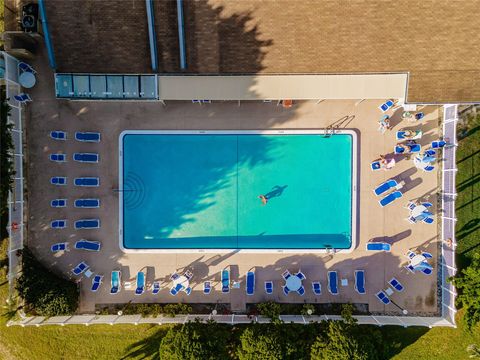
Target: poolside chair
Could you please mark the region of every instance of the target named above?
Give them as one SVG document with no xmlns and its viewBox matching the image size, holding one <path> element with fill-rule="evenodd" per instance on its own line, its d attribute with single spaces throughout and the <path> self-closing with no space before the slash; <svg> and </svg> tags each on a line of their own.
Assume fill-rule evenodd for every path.
<svg viewBox="0 0 480 360">
<path fill-rule="evenodd" d="M 288 271 L 290 270 L 285 270 L 282 274 L 283 279 L 286 280 L 291 276 L 292 276 L 290 272 Z"/>
<path fill-rule="evenodd" d="M 333 295 L 338 295 L 338 276 L 337 271 L 329 271 L 328 274 L 328 288 L 329 292 Z"/>
<path fill-rule="evenodd" d="M 95 199 L 91 198 L 93 199 L 76 199 L 74 203 L 74 207 L 77 208 L 99 208 L 100 206 L 100 201 L 99 199 Z"/>
<path fill-rule="evenodd" d="M 170 278 L 171 281 L 172 279 L 172 281 L 177 279 L 181 276 L 177 273 L 173 273 Z"/>
<path fill-rule="evenodd" d="M 410 250 L 407 250 L 407 252 L 406 256 L 410 259 L 411 259 L 416 256 L 416 253 Z"/>
<path fill-rule="evenodd" d="M 431 275 L 433 271 L 431 270 L 433 269 L 425 267 L 421 269 L 421 272 L 426 275 Z"/>
<path fill-rule="evenodd" d="M 103 277 L 103 275 L 95 275 L 93 279 L 92 280 L 92 284 L 91 291 L 94 292 L 98 291 L 99 288 L 102 283 Z"/>
<path fill-rule="evenodd" d="M 53 220 L 51 223 L 51 228 L 54 229 L 63 229 L 67 227 L 67 220 L 62 219 L 60 220 Z"/>
<path fill-rule="evenodd" d="M 300 296 L 303 296 L 305 293 L 305 289 L 303 285 L 296 291 Z"/>
<path fill-rule="evenodd" d="M 386 112 L 391 109 L 394 105 L 395 104 L 394 100 L 387 100 L 387 101 L 379 106 L 379 108 L 382 112 Z"/>
<path fill-rule="evenodd" d="M 406 131 L 397 131 L 396 136 L 397 141 L 408 140 L 416 140 L 421 138 L 422 136 L 422 132 L 421 130 L 417 130 L 415 136 L 407 138 L 405 135 L 406 133 Z"/>
<path fill-rule="evenodd" d="M 52 185 L 63 186 L 67 184 L 67 177 L 62 177 L 54 176 L 56 177 L 51 177 L 50 182 Z"/>
<path fill-rule="evenodd" d="M 395 201 L 395 200 L 400 198 L 404 195 L 399 191 L 394 191 L 379 201 L 379 204 L 383 207 L 384 207 Z"/>
<path fill-rule="evenodd" d="M 19 62 L 18 65 L 18 70 L 21 72 L 29 72 L 33 74 L 34 74 L 38 73 L 34 70 L 34 68 L 28 64 L 24 62 Z"/>
<path fill-rule="evenodd" d="M 411 265 L 406 265 L 408 266 L 404 266 L 404 267 L 407 271 L 411 273 L 415 273 L 415 270 L 413 266 Z"/>
<path fill-rule="evenodd" d="M 427 224 L 432 224 L 434 222 L 434 218 L 430 216 L 428 216 L 424 218 L 423 217 L 422 222 L 423 222 Z"/>
<path fill-rule="evenodd" d="M 425 202 L 420 205 L 422 205 L 428 208 L 428 207 L 432 207 L 433 205 L 433 204 L 429 202 Z"/>
<path fill-rule="evenodd" d="M 135 295 L 142 295 L 145 289 L 145 273 L 142 271 L 137 272 L 136 285 Z"/>
<path fill-rule="evenodd" d="M 373 161 L 371 164 L 371 169 L 372 171 L 379 170 L 381 169 L 381 165 L 380 161 Z"/>
<path fill-rule="evenodd" d="M 432 254 L 427 252 L 423 252 L 422 254 L 425 258 L 429 259 L 427 258 L 433 258 L 433 255 Z"/>
<path fill-rule="evenodd" d="M 170 293 L 172 296 L 176 296 L 180 290 L 181 291 L 183 289 L 183 285 L 181 284 L 177 284 L 176 287 L 172 287 L 170 291 Z"/>
<path fill-rule="evenodd" d="M 423 119 L 425 115 L 423 112 L 417 112 L 414 117 L 415 117 L 415 121 L 416 119 L 417 121 Z"/>
<path fill-rule="evenodd" d="M 413 210 L 417 205 L 415 202 L 411 201 L 409 201 L 405 207 L 405 208 L 409 210 Z"/>
<path fill-rule="evenodd" d="M 190 295 L 192 290 L 192 288 L 190 287 L 188 287 L 184 289 L 184 292 L 187 294 L 185 295 Z"/>
<path fill-rule="evenodd" d="M 320 282 L 312 282 L 312 290 L 315 295 L 321 295 L 321 286 Z"/>
<path fill-rule="evenodd" d="M 92 251 L 96 252 L 100 251 L 101 247 L 101 243 L 98 241 L 94 241 L 83 239 L 81 239 L 75 243 L 75 249 L 80 250 Z"/>
<path fill-rule="evenodd" d="M 24 93 L 20 93 L 22 94 L 14 95 L 14 99 L 22 104 L 32 101 L 31 97 L 28 94 Z"/>
<path fill-rule="evenodd" d="M 363 270 L 355 270 L 355 290 L 360 294 L 364 294 L 366 293 L 365 288 L 365 271 Z"/>
<path fill-rule="evenodd" d="M 430 166 L 427 166 L 424 168 L 423 169 L 424 172 L 430 172 L 434 170 L 436 168 L 432 165 L 428 165 Z"/>
<path fill-rule="evenodd" d="M 429 156 L 432 157 L 436 155 L 436 151 L 432 149 L 428 149 L 424 152 L 425 156 Z M 434 158 L 433 161 L 435 160 Z"/>
<path fill-rule="evenodd" d="M 222 293 L 229 293 L 230 289 L 230 283 L 229 270 L 225 269 L 223 269 L 221 275 L 222 289 Z"/>
<path fill-rule="evenodd" d="M 74 227 L 76 230 L 83 229 L 96 229 L 100 228 L 100 220 L 98 219 L 83 219 L 75 221 L 74 226 Z"/>
<path fill-rule="evenodd" d="M 405 145 L 409 148 L 409 152 L 406 153 L 408 154 L 413 153 L 417 153 L 421 151 L 421 145 L 419 144 L 409 144 Z M 400 146 L 396 145 L 394 149 L 394 154 L 404 154 L 405 152 L 404 148 Z"/>
<path fill-rule="evenodd" d="M 411 216 L 409 216 L 409 217 L 405 219 L 408 221 L 410 222 L 408 223 L 414 224 L 418 221 L 417 220 L 415 217 Z"/>
<path fill-rule="evenodd" d="M 203 290 L 204 294 L 210 294 L 211 290 L 211 285 L 210 281 L 205 281 L 204 284 L 204 288 Z"/>
<path fill-rule="evenodd" d="M 387 283 L 394 288 L 393 289 L 397 290 L 395 291 L 402 292 L 404 290 L 404 286 L 394 277 Z"/>
<path fill-rule="evenodd" d="M 68 249 L 68 242 L 63 242 L 61 243 L 57 243 L 52 245 L 51 248 L 51 252 L 55 253 L 56 252 L 63 251 L 67 251 Z"/>
<path fill-rule="evenodd" d="M 67 199 L 55 199 L 51 201 L 50 205 L 54 208 L 61 208 L 66 207 L 67 203 Z"/>
<path fill-rule="evenodd" d="M 81 274 L 86 271 L 89 267 L 89 265 L 83 261 L 76 266 L 72 269 L 72 273 L 77 276 Z"/>
<path fill-rule="evenodd" d="M 66 162 L 66 155 L 62 153 L 53 153 L 55 154 L 50 154 L 49 159 L 53 162 Z"/>
<path fill-rule="evenodd" d="M 193 273 L 189 270 L 187 270 L 186 272 L 185 270 L 184 276 L 189 280 L 193 277 Z"/>
<path fill-rule="evenodd" d="M 286 286 L 285 285 L 283 286 L 282 287 L 284 295 L 286 295 L 286 296 L 290 293 L 290 289 Z"/>
<path fill-rule="evenodd" d="M 300 280 L 306 279 L 306 277 L 300 270 L 299 272 L 295 274 Z"/>
<path fill-rule="evenodd" d="M 386 305 L 390 303 L 390 300 L 387 295 L 384 291 L 378 291 L 380 292 L 376 293 L 376 297 L 384 304 Z"/>
<path fill-rule="evenodd" d="M 160 284 L 158 281 L 155 281 L 152 286 L 152 294 L 156 295 L 157 294 L 159 293 L 160 289 L 161 289 Z"/>
<path fill-rule="evenodd" d="M 64 131 L 60 131 L 56 130 L 58 131 L 51 131 L 50 133 L 50 137 L 55 140 L 65 141 L 67 138 L 67 133 Z"/>
<path fill-rule="evenodd" d="M 255 291 L 255 273 L 252 271 L 248 271 L 246 275 L 246 294 L 249 295 L 253 295 Z"/>
<path fill-rule="evenodd" d="M 265 284 L 264 285 L 266 294 L 272 294 L 273 292 L 273 282 L 271 281 L 265 281 Z"/>
<path fill-rule="evenodd" d="M 120 291 L 121 287 L 121 271 L 117 270 L 113 270 L 111 274 L 111 287 L 110 294 L 116 294 Z"/>
<path fill-rule="evenodd" d="M 366 250 L 369 251 L 391 251 L 391 245 L 387 243 L 383 242 L 370 242 L 366 244 Z"/>
<path fill-rule="evenodd" d="M 86 187 L 97 187 L 100 185 L 100 181 L 98 177 L 82 177 L 78 178 L 75 178 L 74 180 L 74 184 L 75 186 Z"/>
<path fill-rule="evenodd" d="M 83 142 L 93 142 L 97 143 L 100 142 L 101 138 L 101 136 L 99 132 L 76 132 L 75 135 L 75 140 Z"/>
<path fill-rule="evenodd" d="M 441 141 L 432 141 L 431 145 L 432 149 L 440 149 L 446 146 L 447 144 L 447 142 L 443 140 L 439 140 Z"/>
<path fill-rule="evenodd" d="M 99 161 L 99 155 L 96 153 L 74 153 L 73 156 L 73 160 L 78 162 L 91 163 L 98 163 Z"/>
<path fill-rule="evenodd" d="M 394 188 L 398 190 L 399 189 L 403 186 L 402 185 L 397 183 L 397 181 L 390 179 L 383 183 L 378 186 L 373 190 L 376 196 L 379 196 L 387 192 L 391 189 Z"/>
</svg>

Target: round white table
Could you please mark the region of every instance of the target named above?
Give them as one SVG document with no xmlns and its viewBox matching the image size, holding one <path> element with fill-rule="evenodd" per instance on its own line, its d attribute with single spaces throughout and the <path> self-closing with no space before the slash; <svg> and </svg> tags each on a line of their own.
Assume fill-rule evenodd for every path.
<svg viewBox="0 0 480 360">
<path fill-rule="evenodd" d="M 189 279 L 183 275 L 181 276 L 180 276 L 174 280 L 173 281 L 173 285 L 174 289 L 178 284 L 181 284 L 184 288 L 188 288 L 189 286 Z"/>
<path fill-rule="evenodd" d="M 411 264 L 414 268 L 415 267 L 419 265 L 424 261 L 426 260 L 425 256 L 418 254 L 419 255 L 415 255 L 410 261 L 410 266 Z"/>
<path fill-rule="evenodd" d="M 419 217 L 420 216 L 426 211 L 427 211 L 427 207 L 426 207 L 423 205 L 418 205 L 413 209 L 411 211 L 411 216 L 415 218 Z"/>
<path fill-rule="evenodd" d="M 295 275 L 291 275 L 286 281 L 286 285 L 290 291 L 297 291 L 302 286 L 302 282 L 300 278 L 299 277 Z"/>
<path fill-rule="evenodd" d="M 35 75 L 33 73 L 29 72 L 24 72 L 20 74 L 19 78 L 19 82 L 22 87 L 27 88 L 31 88 L 35 85 L 36 81 Z"/>
</svg>

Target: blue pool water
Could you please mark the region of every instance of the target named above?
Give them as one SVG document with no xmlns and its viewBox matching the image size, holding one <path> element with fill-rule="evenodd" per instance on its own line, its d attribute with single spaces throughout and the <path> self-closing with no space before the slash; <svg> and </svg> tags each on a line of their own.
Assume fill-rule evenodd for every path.
<svg viewBox="0 0 480 360">
<path fill-rule="evenodd" d="M 352 161 L 353 143 L 351 135 L 345 134 L 328 137 L 309 134 L 270 135 L 248 134 L 146 134 L 133 132 L 121 136 L 121 182 L 123 186 L 121 193 L 121 240 L 125 249 L 317 249 L 328 248 L 347 249 L 351 246 L 352 216 Z M 267 196 L 268 202 L 264 207 L 258 197 L 262 194 Z"/>
</svg>

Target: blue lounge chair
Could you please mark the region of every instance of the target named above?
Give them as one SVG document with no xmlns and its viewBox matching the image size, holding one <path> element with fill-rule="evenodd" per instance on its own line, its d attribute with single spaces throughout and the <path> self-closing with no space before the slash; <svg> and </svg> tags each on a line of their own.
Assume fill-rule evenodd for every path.
<svg viewBox="0 0 480 360">
<path fill-rule="evenodd" d="M 426 275 L 431 275 L 432 273 L 432 269 L 430 268 L 425 267 L 421 269 L 422 273 L 424 273 Z"/>
<path fill-rule="evenodd" d="M 145 274 L 143 271 L 139 271 L 137 274 L 137 278 L 136 279 L 137 286 L 135 291 L 135 295 L 142 295 L 145 289 Z"/>
<path fill-rule="evenodd" d="M 424 152 L 425 156 L 434 156 L 436 155 L 436 151 L 432 149 L 428 149 Z M 434 158 L 433 162 L 435 160 Z"/>
<path fill-rule="evenodd" d="M 290 270 L 285 270 L 282 274 L 283 279 L 286 280 L 291 276 L 292 276 L 290 272 L 288 271 Z"/>
<path fill-rule="evenodd" d="M 36 72 L 33 67 L 28 64 L 24 62 L 19 62 L 18 65 L 18 70 L 21 72 L 29 72 L 33 74 L 36 74 Z"/>
<path fill-rule="evenodd" d="M 371 169 L 372 171 L 379 170 L 381 169 L 381 165 L 380 161 L 373 161 L 371 164 Z"/>
<path fill-rule="evenodd" d="M 432 207 L 433 205 L 433 204 L 429 202 L 425 202 L 420 205 L 422 205 L 428 208 L 428 207 Z"/>
<path fill-rule="evenodd" d="M 406 131 L 397 131 L 396 135 L 396 139 L 399 141 L 406 140 L 416 140 L 421 138 L 422 136 L 422 132 L 421 130 L 417 130 L 415 136 L 407 138 L 405 135 L 406 133 Z"/>
<path fill-rule="evenodd" d="M 89 265 L 83 261 L 82 260 L 76 267 L 72 269 L 72 273 L 77 276 L 81 274 L 89 268 Z"/>
<path fill-rule="evenodd" d="M 55 154 L 50 154 L 49 159 L 54 162 L 66 162 L 66 155 L 62 153 L 53 153 Z"/>
<path fill-rule="evenodd" d="M 54 229 L 63 229 L 67 227 L 67 220 L 63 220 L 63 219 L 61 220 L 53 220 L 51 223 L 51 228 Z"/>
<path fill-rule="evenodd" d="M 97 252 L 100 251 L 101 247 L 101 243 L 98 241 L 94 241 L 83 239 L 81 239 L 75 243 L 75 249 L 80 250 L 84 250 Z"/>
<path fill-rule="evenodd" d="M 338 276 L 336 271 L 329 271 L 328 274 L 328 288 L 329 292 L 333 295 L 338 295 Z"/>
<path fill-rule="evenodd" d="M 117 270 L 113 270 L 111 274 L 111 287 L 110 294 L 116 294 L 120 291 L 121 287 L 121 271 Z"/>
<path fill-rule="evenodd" d="M 407 256 L 410 260 L 411 259 L 416 256 L 416 253 L 410 250 L 408 250 L 407 252 Z"/>
<path fill-rule="evenodd" d="M 56 208 L 61 208 L 66 207 L 67 201 L 67 199 L 55 199 L 51 201 L 51 207 Z"/>
<path fill-rule="evenodd" d="M 28 94 L 24 93 L 20 93 L 22 94 L 14 95 L 14 99 L 19 102 L 21 103 L 25 103 L 33 100 L 31 98 Z"/>
<path fill-rule="evenodd" d="M 184 288 L 182 284 L 177 284 L 176 287 L 172 287 L 170 291 L 170 294 L 174 296 L 176 296 L 180 290 L 181 291 Z"/>
<path fill-rule="evenodd" d="M 369 251 L 391 251 L 391 245 L 387 243 L 383 242 L 370 242 L 366 244 L 366 250 Z"/>
<path fill-rule="evenodd" d="M 422 112 L 417 112 L 415 115 L 415 119 L 418 120 L 420 120 L 424 118 L 425 114 Z"/>
<path fill-rule="evenodd" d="M 305 294 L 305 290 L 304 286 L 301 286 L 297 291 L 297 293 L 301 296 L 303 296 Z"/>
<path fill-rule="evenodd" d="M 246 294 L 249 295 L 253 295 L 255 291 L 255 274 L 253 271 L 249 271 L 246 275 Z"/>
<path fill-rule="evenodd" d="M 426 216 L 428 217 L 424 217 L 422 220 L 424 223 L 428 224 L 432 224 L 434 222 L 434 218 L 430 216 Z"/>
<path fill-rule="evenodd" d="M 272 294 L 273 292 L 273 282 L 271 281 L 265 281 L 265 290 L 266 294 Z"/>
<path fill-rule="evenodd" d="M 152 290 L 152 294 L 156 295 L 157 294 L 159 293 L 161 286 L 160 288 L 160 283 L 157 281 L 153 283 Z"/>
<path fill-rule="evenodd" d="M 282 286 L 284 295 L 286 295 L 286 296 L 290 293 L 290 289 L 286 286 Z"/>
<path fill-rule="evenodd" d="M 192 279 L 193 275 L 193 274 L 190 270 L 186 270 L 188 271 L 185 271 L 184 275 L 188 280 Z"/>
<path fill-rule="evenodd" d="M 379 108 L 382 112 L 386 112 L 393 107 L 395 103 L 394 102 L 393 100 L 387 100 L 387 101 L 379 106 Z"/>
<path fill-rule="evenodd" d="M 211 285 L 210 281 L 205 281 L 204 284 L 204 288 L 203 290 L 204 294 L 210 294 L 211 290 Z"/>
<path fill-rule="evenodd" d="M 426 258 L 433 258 L 433 255 L 432 254 L 427 252 L 423 252 L 422 255 Z"/>
<path fill-rule="evenodd" d="M 366 293 L 365 288 L 365 271 L 363 270 L 356 270 L 355 273 L 355 290 L 360 294 L 364 294 Z"/>
<path fill-rule="evenodd" d="M 79 178 L 75 178 L 74 183 L 75 186 L 90 187 L 98 187 L 100 183 L 100 181 L 98 177 L 81 177 Z"/>
<path fill-rule="evenodd" d="M 414 267 L 412 265 L 408 265 L 403 267 L 408 271 L 412 273 L 416 272 L 415 271 Z"/>
<path fill-rule="evenodd" d="M 77 208 L 99 208 L 100 206 L 100 200 L 98 199 L 76 199 L 74 203 L 74 207 Z"/>
<path fill-rule="evenodd" d="M 74 227 L 76 230 L 83 229 L 96 229 L 100 228 L 100 220 L 98 219 L 83 219 L 75 221 L 74 226 Z"/>
<path fill-rule="evenodd" d="M 73 156 L 73 160 L 78 162 L 93 163 L 98 163 L 99 161 L 99 155 L 96 153 L 74 153 Z"/>
<path fill-rule="evenodd" d="M 300 271 L 295 275 L 301 280 L 306 279 L 306 276 Z"/>
<path fill-rule="evenodd" d="M 77 141 L 86 142 L 96 142 L 96 143 L 100 142 L 101 138 L 100 133 L 98 132 L 76 132 L 75 134 L 75 138 Z"/>
<path fill-rule="evenodd" d="M 376 296 L 382 303 L 386 305 L 390 303 L 390 299 L 388 297 L 385 292 L 381 291 L 377 293 Z"/>
<path fill-rule="evenodd" d="M 423 167 L 423 171 L 428 172 L 430 172 L 434 170 L 436 168 L 432 165 L 430 165 L 426 166 L 424 169 Z"/>
<path fill-rule="evenodd" d="M 59 140 L 63 141 L 67 139 L 67 133 L 63 131 L 51 131 L 50 133 L 50 137 L 55 140 Z"/>
<path fill-rule="evenodd" d="M 404 288 L 403 285 L 394 277 L 388 282 L 396 291 L 401 292 L 405 289 Z"/>
<path fill-rule="evenodd" d="M 56 177 L 51 177 L 50 182 L 53 185 L 62 186 L 67 184 L 67 177 L 62 177 L 54 176 Z"/>
<path fill-rule="evenodd" d="M 388 205 L 397 199 L 401 198 L 404 195 L 399 191 L 394 191 L 379 201 L 379 203 L 382 207 L 386 207 L 384 206 Z"/>
<path fill-rule="evenodd" d="M 321 295 L 321 286 L 320 282 L 312 282 L 312 289 L 314 294 L 317 295 Z"/>
<path fill-rule="evenodd" d="M 408 144 L 406 146 L 409 148 L 409 152 L 406 153 L 417 153 L 421 151 L 421 145 L 419 144 Z M 396 147 L 395 145 L 394 152 L 396 154 L 404 154 L 405 152 L 405 151 L 403 147 L 397 145 Z"/>
<path fill-rule="evenodd" d="M 51 248 L 51 252 L 56 253 L 54 252 L 65 251 L 68 249 L 68 244 L 67 242 L 63 242 L 61 243 L 57 243 L 52 245 Z"/>
<path fill-rule="evenodd" d="M 103 275 L 95 275 L 93 279 L 92 280 L 92 284 L 91 291 L 94 292 L 98 291 L 99 288 L 102 283 L 103 277 Z"/>
<path fill-rule="evenodd" d="M 230 285 L 229 270 L 225 269 L 222 272 L 221 276 L 222 288 L 222 293 L 229 293 L 230 289 Z"/>
<path fill-rule="evenodd" d="M 190 295 L 192 290 L 192 288 L 190 287 L 186 287 L 188 288 L 184 289 L 184 292 L 187 294 L 185 295 Z"/>
<path fill-rule="evenodd" d="M 431 144 L 432 149 L 439 149 L 445 147 L 447 144 L 447 142 L 443 140 L 439 140 L 441 141 L 433 141 Z"/>
<path fill-rule="evenodd" d="M 385 193 L 391 189 L 393 188 L 397 188 L 398 187 L 398 183 L 395 180 L 391 179 L 381 184 L 376 188 L 374 190 L 375 195 L 379 196 Z"/>
<path fill-rule="evenodd" d="M 177 273 L 173 273 L 170 278 L 171 281 L 172 279 L 172 281 L 177 279 L 181 276 Z"/>
</svg>

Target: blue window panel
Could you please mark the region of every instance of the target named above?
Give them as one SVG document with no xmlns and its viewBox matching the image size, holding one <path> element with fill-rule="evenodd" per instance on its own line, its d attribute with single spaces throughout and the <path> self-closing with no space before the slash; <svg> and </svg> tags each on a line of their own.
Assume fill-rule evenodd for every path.
<svg viewBox="0 0 480 360">
<path fill-rule="evenodd" d="M 56 91 L 57 97 L 62 98 L 67 98 L 73 96 L 73 84 L 72 75 L 66 74 L 57 74 L 56 77 Z"/>
<path fill-rule="evenodd" d="M 124 94 L 125 98 L 138 98 L 139 96 L 139 77 L 137 76 L 124 76 Z"/>
<path fill-rule="evenodd" d="M 157 91 L 155 81 L 155 76 L 141 76 L 141 89 L 140 96 L 143 98 L 156 99 L 157 95 L 156 97 Z"/>
<path fill-rule="evenodd" d="M 73 75 L 73 97 L 88 97 L 90 96 L 89 83 L 89 76 L 87 75 Z"/>
<path fill-rule="evenodd" d="M 107 75 L 107 98 L 123 98 L 124 93 L 123 88 L 123 78 L 120 74 L 120 76 L 112 75 Z"/>
<path fill-rule="evenodd" d="M 91 75 L 90 77 L 90 81 L 91 97 L 94 98 L 105 98 L 106 96 L 106 77 L 103 75 Z"/>
</svg>

